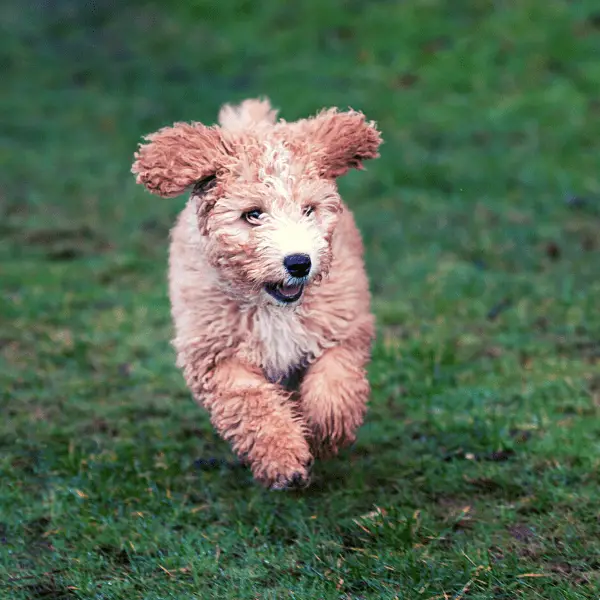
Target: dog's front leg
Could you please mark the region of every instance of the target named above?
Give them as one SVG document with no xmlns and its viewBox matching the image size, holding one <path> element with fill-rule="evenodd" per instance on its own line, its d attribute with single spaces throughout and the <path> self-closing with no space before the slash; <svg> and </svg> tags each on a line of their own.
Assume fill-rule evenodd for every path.
<svg viewBox="0 0 600 600">
<path fill-rule="evenodd" d="M 216 367 L 209 378 L 209 383 L 203 394 L 202 403 L 210 412 L 212 424 L 223 438 L 230 442 L 235 452 L 249 463 L 255 477 L 271 489 L 283 489 L 308 485 L 312 457 L 305 436 L 305 424 L 292 411 L 292 406 L 282 388 L 267 381 L 260 370 L 237 360 L 228 360 Z"/>
<path fill-rule="evenodd" d="M 356 431 L 363 421 L 370 390 L 365 370 L 370 354 L 370 331 L 367 327 L 361 334 L 325 351 L 323 355 L 309 367 L 300 389 L 301 401 L 304 416 L 311 432 L 311 439 L 314 453 L 324 455 L 337 453 L 338 449 L 353 442 L 356 437 Z"/>
</svg>

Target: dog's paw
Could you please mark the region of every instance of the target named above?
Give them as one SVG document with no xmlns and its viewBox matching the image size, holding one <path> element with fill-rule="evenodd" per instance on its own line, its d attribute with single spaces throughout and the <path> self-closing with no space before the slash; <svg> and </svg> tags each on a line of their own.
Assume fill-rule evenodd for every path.
<svg viewBox="0 0 600 600">
<path fill-rule="evenodd" d="M 303 489 L 309 486 L 310 482 L 310 469 L 308 466 L 307 468 L 295 471 L 289 475 L 279 475 L 269 484 L 269 489 L 273 491 L 296 490 Z"/>
<path fill-rule="evenodd" d="M 310 475 L 313 462 L 313 457 L 309 455 L 304 457 L 301 461 L 295 460 L 285 461 L 278 463 L 274 462 L 269 464 L 266 468 L 255 470 L 255 476 L 258 481 L 268 489 L 273 491 L 294 490 L 305 489 L 310 483 L 311 475 Z"/>
<path fill-rule="evenodd" d="M 249 456 L 254 477 L 260 483 L 268 489 L 276 490 L 297 489 L 306 487 L 310 481 L 310 470 L 313 460 L 308 443 L 304 436 L 302 431 L 298 431 L 298 435 L 279 434 L 275 436 L 263 436 L 256 441 Z"/>
</svg>

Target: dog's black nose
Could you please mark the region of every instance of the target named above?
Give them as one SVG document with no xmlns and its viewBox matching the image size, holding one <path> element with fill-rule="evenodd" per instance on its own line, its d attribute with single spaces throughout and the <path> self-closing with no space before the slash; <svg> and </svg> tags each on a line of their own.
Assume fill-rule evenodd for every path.
<svg viewBox="0 0 600 600">
<path fill-rule="evenodd" d="M 300 278 L 305 277 L 309 273 L 311 266 L 311 260 L 309 256 L 305 254 L 294 254 L 286 257 L 283 262 L 286 269 L 292 277 Z"/>
</svg>

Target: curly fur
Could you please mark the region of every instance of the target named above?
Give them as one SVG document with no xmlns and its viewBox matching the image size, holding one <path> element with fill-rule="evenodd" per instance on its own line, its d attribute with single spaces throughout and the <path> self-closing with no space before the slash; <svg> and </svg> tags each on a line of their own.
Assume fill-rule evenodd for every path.
<svg viewBox="0 0 600 600">
<path fill-rule="evenodd" d="M 329 109 L 312 118 L 290 123 L 278 120 L 268 100 L 247 100 L 237 107 L 226 105 L 221 109 L 218 126 L 178 123 L 149 136 L 136 154 L 132 170 L 149 191 L 169 198 L 195 186 L 172 232 L 169 265 L 169 289 L 176 335 L 173 342 L 186 381 L 196 400 L 209 411 L 214 427 L 250 465 L 256 478 L 274 490 L 308 484 L 313 455 L 328 454 L 353 441 L 365 414 L 370 389 L 365 375 L 374 329 L 361 239 L 351 214 L 337 192 L 336 178 L 376 157 L 382 139 L 374 124 L 358 112 Z M 287 255 L 308 254 L 312 265 L 309 275 L 300 281 L 290 276 L 282 261 Z M 304 286 L 300 300 L 285 305 L 267 291 L 273 285 Z M 259 223 L 248 223 L 242 215 L 256 209 L 262 212 Z"/>
</svg>

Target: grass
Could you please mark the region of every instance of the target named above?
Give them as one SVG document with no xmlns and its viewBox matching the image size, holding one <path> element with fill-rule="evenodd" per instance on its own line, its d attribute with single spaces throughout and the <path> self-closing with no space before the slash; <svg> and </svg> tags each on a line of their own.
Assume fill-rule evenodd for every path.
<svg viewBox="0 0 600 600">
<path fill-rule="evenodd" d="M 159 4 L 61 1 L 32 5 L 11 0 L 0 6 L 2 75 L 0 158 L 0 599 L 234 598 L 409 599 L 598 598 L 600 591 L 600 523 L 598 516 L 600 449 L 600 61 L 600 16 L 594 1 L 348 1 L 279 3 L 185 1 Z M 136 188 L 128 169 L 139 136 L 176 120 L 213 120 L 221 102 L 266 93 L 290 120 L 329 105 L 354 106 L 378 121 L 386 139 L 381 159 L 340 182 L 343 194 L 355 211 L 365 239 L 379 332 L 370 372 L 373 390 L 370 412 L 356 445 L 337 459 L 317 464 L 314 485 L 303 493 L 272 494 L 257 487 L 210 428 L 207 417 L 193 403 L 174 364 L 165 276 L 168 229 L 185 200 L 159 200 Z"/>
</svg>

